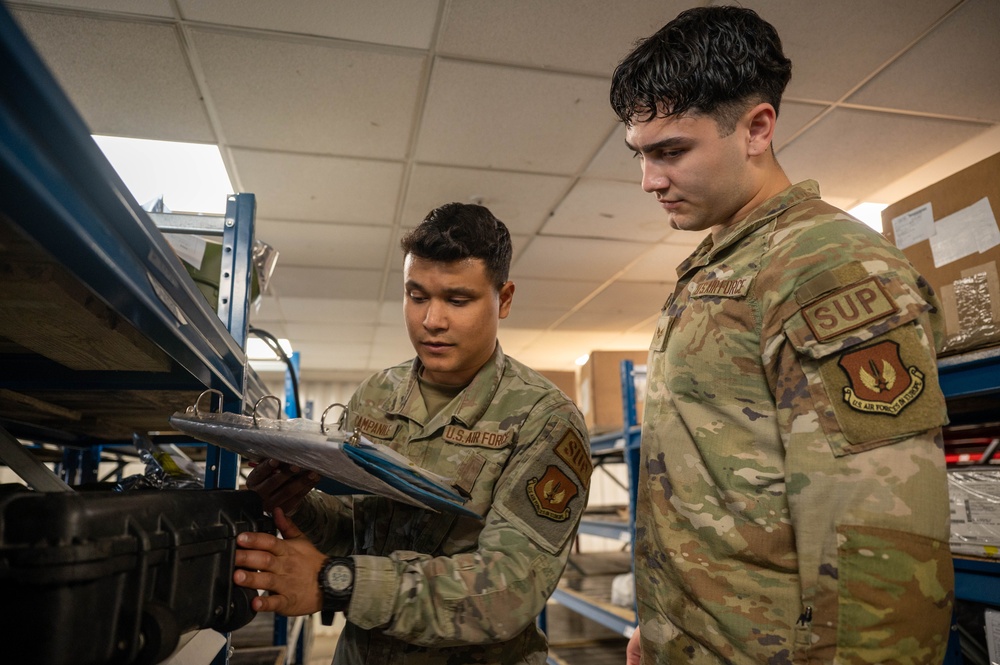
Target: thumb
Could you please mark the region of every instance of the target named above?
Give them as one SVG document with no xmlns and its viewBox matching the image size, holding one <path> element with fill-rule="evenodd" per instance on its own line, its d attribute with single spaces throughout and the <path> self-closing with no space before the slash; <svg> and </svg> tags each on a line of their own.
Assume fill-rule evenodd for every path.
<svg viewBox="0 0 1000 665">
<path fill-rule="evenodd" d="M 303 534 L 300 529 L 296 526 L 280 507 L 276 507 L 273 512 L 273 516 L 275 524 L 284 539 L 294 539 L 302 536 Z"/>
</svg>

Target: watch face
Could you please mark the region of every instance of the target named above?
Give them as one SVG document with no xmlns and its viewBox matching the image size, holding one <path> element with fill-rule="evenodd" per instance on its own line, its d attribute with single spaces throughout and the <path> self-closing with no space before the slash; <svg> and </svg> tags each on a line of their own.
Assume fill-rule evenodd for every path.
<svg viewBox="0 0 1000 665">
<path fill-rule="evenodd" d="M 348 590 L 352 586 L 353 580 L 353 574 L 350 568 L 346 564 L 340 563 L 334 563 L 326 568 L 325 575 L 326 585 L 329 590 L 333 592 L 343 592 Z"/>
</svg>

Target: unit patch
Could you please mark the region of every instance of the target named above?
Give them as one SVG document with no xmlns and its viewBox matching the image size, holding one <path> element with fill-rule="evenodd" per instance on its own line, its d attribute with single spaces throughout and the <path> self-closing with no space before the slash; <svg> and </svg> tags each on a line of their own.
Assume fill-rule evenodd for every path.
<svg viewBox="0 0 1000 665">
<path fill-rule="evenodd" d="M 555 446 L 555 452 L 559 458 L 563 460 L 576 475 L 585 488 L 589 488 L 589 482 L 593 469 L 592 462 L 589 452 L 580 439 L 573 430 L 567 430 L 561 441 Z"/>
<path fill-rule="evenodd" d="M 526 488 L 528 497 L 539 516 L 558 522 L 566 521 L 570 516 L 570 510 L 567 503 L 580 492 L 578 488 L 567 475 L 556 466 L 550 464 L 541 478 L 531 478 L 527 483 Z"/>
<path fill-rule="evenodd" d="M 460 445 L 484 447 L 494 449 L 505 448 L 511 441 L 512 432 L 508 430 L 503 432 L 493 432 L 478 430 L 470 430 L 451 425 L 444 428 L 443 437 L 446 441 Z"/>
<path fill-rule="evenodd" d="M 843 354 L 837 363 L 847 375 L 850 385 L 843 388 L 844 400 L 849 406 L 858 411 L 875 414 L 897 415 L 924 391 L 924 374 L 915 366 L 905 367 L 900 356 L 900 345 L 893 341 L 884 341 L 877 344 Z"/>
<path fill-rule="evenodd" d="M 834 292 L 803 308 L 802 315 L 817 340 L 823 342 L 897 312 L 899 308 L 892 298 L 884 289 L 875 276 Z"/>
</svg>

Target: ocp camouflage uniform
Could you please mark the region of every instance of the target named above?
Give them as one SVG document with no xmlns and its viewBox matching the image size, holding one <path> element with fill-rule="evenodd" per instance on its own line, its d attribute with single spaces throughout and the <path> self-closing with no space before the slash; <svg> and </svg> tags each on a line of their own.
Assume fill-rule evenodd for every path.
<svg viewBox="0 0 1000 665">
<path fill-rule="evenodd" d="M 645 663 L 941 663 L 946 645 L 953 594 L 953 575 L 949 551 L 949 513 L 940 428 L 948 420 L 937 378 L 934 348 L 937 302 L 929 286 L 883 237 L 819 199 L 818 184 L 806 180 L 764 203 L 715 241 L 709 236 L 678 269 L 679 283 L 663 309 L 650 350 L 642 440 L 635 559 L 638 606 Z"/>
<path fill-rule="evenodd" d="M 346 616 L 348 622 L 336 649 L 334 663 L 398 664 L 545 663 L 547 642 L 534 623 L 563 571 L 587 496 L 592 468 L 585 425 L 579 411 L 568 398 L 545 378 L 504 354 L 498 345 L 493 357 L 462 392 L 438 414 L 429 419 L 417 382 L 418 360 L 383 371 L 365 381 L 349 403 L 350 424 L 374 442 L 387 444 L 427 470 L 455 479 L 456 488 L 470 496 L 465 506 L 485 519 L 432 512 L 372 496 L 339 498 L 313 491 L 292 518 L 322 551 L 334 556 L 352 555 L 356 566 L 354 591 Z"/>
</svg>

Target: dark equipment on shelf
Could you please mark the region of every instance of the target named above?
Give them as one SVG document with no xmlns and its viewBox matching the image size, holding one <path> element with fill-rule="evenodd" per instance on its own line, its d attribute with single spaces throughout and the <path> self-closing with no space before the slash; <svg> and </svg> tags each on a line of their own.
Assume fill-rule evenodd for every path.
<svg viewBox="0 0 1000 665">
<path fill-rule="evenodd" d="M 117 493 L 104 491 L 47 493 L 5 488 L 0 497 L 0 594 L 8 605 L 3 632 L 18 639 L 6 640 L 10 662 L 53 665 L 130 664 L 148 665 L 162 661 L 173 652 L 184 632 L 206 628 L 228 633 L 248 623 L 255 616 L 250 604 L 256 592 L 233 585 L 236 534 L 245 531 L 275 531 L 272 520 L 264 515 L 261 500 L 255 492 L 230 490 L 172 490 Z"/>
</svg>

